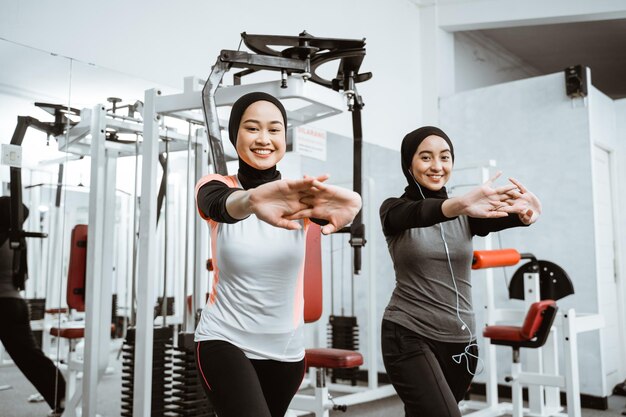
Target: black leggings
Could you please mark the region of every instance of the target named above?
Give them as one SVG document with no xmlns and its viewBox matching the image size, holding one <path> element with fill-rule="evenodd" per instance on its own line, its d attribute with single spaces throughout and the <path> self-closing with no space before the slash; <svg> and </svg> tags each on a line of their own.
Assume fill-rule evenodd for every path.
<svg viewBox="0 0 626 417">
<path fill-rule="evenodd" d="M 406 417 L 461 417 L 458 405 L 466 393 L 473 377 L 467 370 L 467 354 L 458 365 L 451 356 L 464 352 L 467 343 L 448 343 L 435 341 L 421 336 L 402 326 L 387 320 L 382 320 L 381 338 L 383 361 L 389 378 L 405 406 Z M 476 357 L 469 357 L 469 369 L 475 373 L 477 362 Z M 468 352 L 477 357 L 477 348 L 474 344 Z"/>
<path fill-rule="evenodd" d="M 34 338 L 30 325 L 28 305 L 25 300 L 18 298 L 0 298 L 0 340 L 16 365 L 44 398 L 50 407 L 59 409 L 65 394 L 65 381 L 61 373 L 51 360 L 43 353 Z"/>
<path fill-rule="evenodd" d="M 205 341 L 196 343 L 196 352 L 199 378 L 216 412 L 219 417 L 283 417 L 293 397 L 296 393 L 303 379 L 305 368 L 305 363 L 304 359 L 298 362 L 283 362 L 272 360 L 253 360 L 246 357 L 242 350 L 230 343 L 223 341 Z"/>
</svg>

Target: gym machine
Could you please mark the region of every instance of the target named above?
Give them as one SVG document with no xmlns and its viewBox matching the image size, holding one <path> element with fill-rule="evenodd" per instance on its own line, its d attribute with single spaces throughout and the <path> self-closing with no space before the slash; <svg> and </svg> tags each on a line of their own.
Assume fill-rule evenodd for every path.
<svg viewBox="0 0 626 417">
<path fill-rule="evenodd" d="M 509 298 L 523 300 L 525 309 L 495 309 L 492 274 L 488 274 L 485 284 L 485 327 L 482 335 L 491 341 L 482 350 L 487 375 L 486 390 L 486 403 L 465 401 L 462 407 L 476 411 L 464 414 L 473 417 L 511 415 L 519 417 L 525 414 L 536 416 L 558 416 L 581 417 L 577 339 L 579 333 L 598 329 L 604 325 L 603 317 L 599 315 L 577 315 L 573 307 L 562 313 L 557 313 L 557 301 L 575 292 L 568 274 L 557 265 L 549 261 L 539 260 L 533 255 L 528 253 L 521 254 L 513 249 L 474 251 L 473 270 L 517 265 L 523 258 L 529 261 L 517 268 L 508 285 Z M 512 403 L 498 402 L 497 364 L 494 345 L 512 346 L 513 357 L 510 375 L 504 380 L 512 385 Z M 524 410 L 522 402 L 522 386 L 528 386 L 528 408 Z M 567 403 L 567 413 L 562 411 L 559 387 L 565 391 Z M 564 355 L 564 370 L 559 372 L 559 343 Z M 522 327 L 497 325 L 502 322 L 509 323 L 523 323 Z M 520 360 L 520 348 L 526 348 L 525 356 Z M 537 326 L 532 330 L 528 330 L 533 323 Z"/>
</svg>

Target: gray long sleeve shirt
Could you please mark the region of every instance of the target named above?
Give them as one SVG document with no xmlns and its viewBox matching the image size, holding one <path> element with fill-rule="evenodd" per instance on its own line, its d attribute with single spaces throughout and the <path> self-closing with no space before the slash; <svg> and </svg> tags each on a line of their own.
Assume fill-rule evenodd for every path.
<svg viewBox="0 0 626 417">
<path fill-rule="evenodd" d="M 472 236 L 477 235 L 483 236 L 491 232 L 523 225 L 516 214 L 498 219 L 476 219 L 465 216 L 446 218 L 441 211 L 442 199 L 413 200 L 402 197 L 388 199 L 381 205 L 381 220 L 395 271 L 396 285 L 383 317 L 428 338 L 443 342 L 462 343 L 475 338 L 475 323 L 471 295 L 471 266 L 473 254 Z M 450 260 L 449 265 L 442 233 L 445 238 Z"/>
</svg>

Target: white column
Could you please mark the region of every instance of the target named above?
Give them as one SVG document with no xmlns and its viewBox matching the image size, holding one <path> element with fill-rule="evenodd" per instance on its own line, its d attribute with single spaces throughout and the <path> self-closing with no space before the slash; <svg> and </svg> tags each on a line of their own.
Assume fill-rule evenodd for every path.
<svg viewBox="0 0 626 417">
<path fill-rule="evenodd" d="M 105 162 L 104 200 L 101 201 L 97 209 L 103 211 L 102 215 L 104 227 L 100 236 L 101 242 L 101 267 L 100 280 L 95 284 L 98 288 L 98 296 L 101 300 L 100 304 L 99 329 L 100 334 L 99 365 L 98 367 L 100 380 L 108 364 L 110 347 L 112 299 L 113 256 L 114 252 L 116 211 L 116 186 L 117 154 L 107 150 Z"/>
<path fill-rule="evenodd" d="M 159 144 L 157 116 L 155 109 L 155 103 L 158 92 L 154 89 L 145 91 L 144 108 L 144 134 L 141 152 L 142 158 L 141 190 L 139 226 L 138 270 L 137 278 L 137 307 L 135 349 L 134 359 L 133 416 L 138 417 L 150 417 L 151 413 L 152 372 L 153 352 L 153 326 L 156 262 L 156 208 L 157 186 L 156 181 Z"/>
<path fill-rule="evenodd" d="M 368 389 L 374 389 L 378 388 L 378 347 L 380 347 L 377 329 L 377 325 L 378 321 L 377 316 L 378 312 L 377 305 L 376 263 L 376 233 L 374 227 L 378 226 L 378 220 L 377 211 L 373 202 L 373 198 L 375 191 L 375 181 L 370 177 L 366 176 L 366 193 L 368 205 L 364 209 L 364 213 L 366 217 L 369 230 L 366 230 L 367 238 L 367 245 L 364 249 L 368 259 L 367 277 L 368 283 L 368 320 L 367 324 L 368 328 L 367 348 L 368 358 Z"/>
<path fill-rule="evenodd" d="M 195 310 L 204 306 L 206 298 L 206 292 L 210 289 L 209 284 L 209 274 L 206 267 L 206 261 L 212 254 L 209 255 L 209 235 L 208 226 L 205 221 L 200 218 L 195 209 L 193 210 L 194 216 L 194 257 L 195 263 L 193 267 L 194 275 L 193 288 L 192 319 L 195 317 Z M 197 142 L 195 148 L 196 155 L 195 162 L 195 166 L 196 178 L 194 183 L 209 172 L 208 167 L 208 145 L 206 132 L 203 130 L 198 130 Z M 195 195 L 192 200 L 195 202 Z"/>
<path fill-rule="evenodd" d="M 438 125 L 439 119 L 439 98 L 453 94 L 455 90 L 454 45 L 454 33 L 443 31 L 439 25 L 438 8 L 437 4 L 420 8 L 420 44 L 421 66 L 422 98 L 422 125 Z"/>
<path fill-rule="evenodd" d="M 85 343 L 83 377 L 83 398 L 82 417 L 96 417 L 97 402 L 101 328 L 100 322 L 101 310 L 100 283 L 103 279 L 102 274 L 104 222 L 104 213 L 100 208 L 105 198 L 106 166 L 105 135 L 106 122 L 105 117 L 105 107 L 100 104 L 93 108 L 91 123 L 91 169 L 89 203 L 89 213 L 85 294 Z"/>
<path fill-rule="evenodd" d="M 525 308 L 526 315 L 534 302 L 540 301 L 540 275 L 538 271 L 537 272 L 527 273 L 524 274 Z M 544 410 L 545 406 L 544 395 L 544 386 L 530 385 L 528 388 L 528 408 L 533 415 L 545 415 Z M 542 348 L 525 349 L 525 360 L 521 360 L 527 368 L 523 370 L 528 372 L 543 373 L 543 363 Z"/>
<path fill-rule="evenodd" d="M 566 387 L 566 399 L 568 412 L 568 416 L 573 417 L 581 417 L 580 386 L 577 348 L 577 334 L 578 330 L 576 324 L 576 314 L 574 309 L 570 308 L 563 317 L 563 330 L 565 371 Z"/>
</svg>

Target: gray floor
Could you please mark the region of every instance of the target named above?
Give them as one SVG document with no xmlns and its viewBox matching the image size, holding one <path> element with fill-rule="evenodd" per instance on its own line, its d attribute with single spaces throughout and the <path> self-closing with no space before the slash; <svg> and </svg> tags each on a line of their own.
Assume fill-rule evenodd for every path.
<svg viewBox="0 0 626 417">
<path fill-rule="evenodd" d="M 45 417 L 49 410 L 45 402 L 33 403 L 28 403 L 28 397 L 36 392 L 33 386 L 23 376 L 15 366 L 10 365 L 0 367 L 0 387 L 8 385 L 12 388 L 0 391 L 0 417 Z M 99 386 L 99 399 L 98 412 L 104 417 L 120 416 L 121 368 L 119 363 L 112 362 L 114 370 L 112 374 L 105 375 Z M 395 396 L 390 398 L 369 403 L 352 406 L 344 413 L 337 411 L 331 412 L 331 416 L 356 417 L 404 417 L 402 402 Z M 626 397 L 614 397 L 609 398 L 609 410 L 603 411 L 583 409 L 582 417 L 598 417 L 621 416 L 621 412 L 626 404 Z"/>
</svg>

